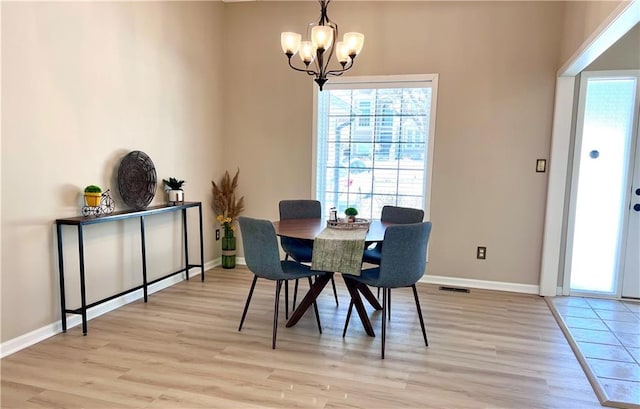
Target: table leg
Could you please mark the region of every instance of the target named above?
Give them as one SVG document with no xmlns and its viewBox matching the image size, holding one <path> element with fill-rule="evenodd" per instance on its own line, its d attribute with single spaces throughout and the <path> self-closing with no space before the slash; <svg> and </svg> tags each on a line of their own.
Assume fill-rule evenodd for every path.
<svg viewBox="0 0 640 409">
<path fill-rule="evenodd" d="M 143 295 L 145 304 L 148 300 L 147 272 L 146 253 L 146 249 L 145 226 L 145 217 L 141 215 L 140 220 L 141 242 L 142 265 L 143 283 Z"/>
<path fill-rule="evenodd" d="M 83 239 L 83 230 L 82 225 L 78 225 L 78 235 L 79 257 L 80 280 L 81 298 L 81 305 L 82 327 L 83 335 L 86 336 L 87 332 L 87 308 L 86 297 L 85 274 L 84 254 Z"/>
<path fill-rule="evenodd" d="M 360 296 L 359 287 L 360 283 L 348 277 L 348 275 L 343 274 L 342 276 L 346 286 L 350 294 L 353 303 L 359 316 L 365 330 L 368 335 L 375 338 L 375 333 L 368 317 L 367 313 Z M 369 291 L 367 287 L 367 291 Z"/>
<path fill-rule="evenodd" d="M 66 304 L 65 292 L 64 271 L 63 253 L 62 244 L 62 226 L 59 224 L 57 224 L 57 238 L 58 260 L 60 287 L 61 318 L 62 331 L 65 332 L 67 331 Z"/>
<path fill-rule="evenodd" d="M 309 290 L 298 306 L 293 312 L 286 325 L 286 327 L 291 327 L 295 325 L 300 319 L 304 314 L 309 307 L 313 304 L 317 296 L 321 293 L 323 289 L 331 279 L 333 277 L 333 273 L 330 273 L 326 273 L 318 276 L 313 284 L 312 288 Z"/>
<path fill-rule="evenodd" d="M 374 309 L 378 310 L 382 310 L 382 307 L 377 299 L 373 294 L 368 286 L 360 282 L 353 280 L 351 281 L 354 281 L 356 287 L 360 292 L 367 300 Z"/>
<path fill-rule="evenodd" d="M 187 210 L 185 207 L 182 211 L 183 233 L 184 246 L 185 264 L 185 268 L 186 280 L 189 280 L 189 266 L 188 243 L 188 239 L 187 216 Z"/>
<path fill-rule="evenodd" d="M 200 255 L 201 277 L 201 281 L 203 282 L 205 278 L 204 261 L 204 257 L 203 234 L 203 222 L 202 207 L 201 203 L 198 204 L 199 218 L 199 227 L 200 249 Z"/>
</svg>

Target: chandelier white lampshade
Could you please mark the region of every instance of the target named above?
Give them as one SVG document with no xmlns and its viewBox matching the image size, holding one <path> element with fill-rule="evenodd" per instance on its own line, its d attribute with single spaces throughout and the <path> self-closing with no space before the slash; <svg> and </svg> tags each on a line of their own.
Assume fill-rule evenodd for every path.
<svg viewBox="0 0 640 409">
<path fill-rule="evenodd" d="M 322 50 L 327 51 L 331 46 L 333 42 L 333 29 L 329 26 L 314 26 L 311 31 L 311 41 L 313 45 L 316 50 Z"/>
<path fill-rule="evenodd" d="M 349 45 L 342 41 L 337 43 L 335 47 L 336 57 L 338 61 L 342 64 L 348 62 L 350 58 L 349 55 Z"/>
<path fill-rule="evenodd" d="M 301 59 L 305 64 L 305 65 L 309 65 L 315 59 L 316 55 L 316 48 L 311 41 L 302 41 L 300 44 L 299 55 Z"/>
<path fill-rule="evenodd" d="M 283 32 L 281 35 L 281 43 L 282 49 L 285 54 L 290 53 L 295 54 L 298 52 L 302 36 L 300 34 L 291 32 Z"/>
<path fill-rule="evenodd" d="M 338 25 L 327 17 L 327 7 L 331 0 L 318 0 L 321 8 L 321 14 L 318 22 L 310 24 L 311 30 L 307 33 L 309 40 L 302 41 L 302 35 L 292 32 L 281 32 L 281 47 L 288 60 L 289 65 L 293 70 L 304 72 L 315 77 L 314 81 L 318 84 L 320 92 L 327 80 L 327 76 L 338 76 L 353 67 L 356 56 L 360 54 L 364 43 L 364 35 L 356 32 L 349 32 L 345 34 L 342 41 L 336 43 L 338 36 Z M 297 52 L 306 67 L 298 68 L 292 64 L 291 59 Z M 334 52 L 340 67 L 333 69 L 329 68 Z"/>
<path fill-rule="evenodd" d="M 354 32 L 345 33 L 342 41 L 348 45 L 349 52 L 350 56 L 352 54 L 358 55 L 361 51 L 363 47 L 364 41 L 364 35 L 360 33 Z"/>
</svg>

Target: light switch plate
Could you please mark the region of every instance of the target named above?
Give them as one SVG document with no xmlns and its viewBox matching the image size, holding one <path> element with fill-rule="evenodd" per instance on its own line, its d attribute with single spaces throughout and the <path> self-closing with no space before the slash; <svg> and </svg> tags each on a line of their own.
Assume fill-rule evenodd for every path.
<svg viewBox="0 0 640 409">
<path fill-rule="evenodd" d="M 546 171 L 546 159 L 537 159 L 536 164 L 536 172 L 537 172 L 541 173 Z"/>
</svg>

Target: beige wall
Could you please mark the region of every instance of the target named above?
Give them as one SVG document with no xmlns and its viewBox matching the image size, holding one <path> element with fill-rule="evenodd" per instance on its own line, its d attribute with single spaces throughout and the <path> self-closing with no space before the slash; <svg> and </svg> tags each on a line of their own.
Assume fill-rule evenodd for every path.
<svg viewBox="0 0 640 409">
<path fill-rule="evenodd" d="M 439 81 L 431 218 L 434 223 L 427 274 L 537 285 L 539 278 L 542 232 L 547 173 L 535 173 L 535 159 L 548 157 L 556 70 L 558 66 L 559 38 L 563 24 L 564 4 L 553 2 L 532 3 L 528 2 L 337 2 L 330 5 L 329 16 L 339 24 L 341 32 L 360 31 L 366 34 L 364 50 L 349 75 L 440 73 Z M 227 59 L 225 134 L 234 137 L 227 152 L 244 172 L 241 187 L 247 198 L 247 215 L 276 219 L 279 199 L 312 197 L 311 178 L 312 146 L 312 79 L 289 69 L 279 47 L 279 32 L 286 30 L 300 31 L 318 15 L 317 5 L 310 2 L 258 2 L 227 4 L 225 10 L 227 49 L 238 51 Z M 478 245 L 488 246 L 487 261 L 475 260 L 475 250 Z"/>
<path fill-rule="evenodd" d="M 626 1 L 570 1 L 566 2 L 564 29 L 562 33 L 561 40 L 560 66 L 567 62 L 582 45 L 607 18 L 621 3 L 629 3 Z"/>
<path fill-rule="evenodd" d="M 613 45 L 597 59 L 585 69 L 586 71 L 609 70 L 636 69 L 640 69 L 640 24 L 638 24 Z"/>
<path fill-rule="evenodd" d="M 186 179 L 186 200 L 203 201 L 205 218 L 205 262 L 219 256 L 219 246 L 214 245 L 210 185 L 211 178 L 220 176 L 224 168 L 222 125 L 222 3 L 144 2 L 97 2 L 39 3 L 2 2 L 2 342 L 52 323 L 60 319 L 54 219 L 78 215 L 82 200 L 79 192 L 85 185 L 94 183 L 117 190 L 112 177 L 121 157 L 130 150 L 143 150 L 153 159 L 159 179 L 174 176 Z M 110 295 L 141 282 L 139 226 L 136 221 L 88 227 L 85 231 L 89 299 Z M 152 278 L 177 270 L 181 260 L 178 215 L 150 217 L 147 224 L 149 272 Z M 70 307 L 78 307 L 77 250 L 75 230 L 68 227 L 65 231 L 65 249 Z M 160 204 L 166 200 L 160 187 L 152 204 Z M 197 242 L 192 240 L 192 254 L 196 254 Z"/>
<path fill-rule="evenodd" d="M 53 220 L 78 214 L 82 201 L 78 190 L 91 182 L 114 188 L 113 172 L 123 154 L 137 148 L 150 154 L 161 178 L 176 176 L 187 179 L 186 199 L 205 201 L 205 262 L 219 256 L 219 244 L 213 241 L 214 220 L 210 207 L 210 179 L 220 177 L 225 169 L 241 168 L 240 193 L 247 197 L 247 215 L 275 219 L 280 199 L 312 197 L 311 166 L 312 80 L 287 68 L 279 46 L 279 33 L 284 30 L 300 31 L 318 16 L 317 2 L 262 2 L 240 3 L 200 2 L 2 3 L 2 342 L 52 323 L 60 318 Z M 438 73 L 440 77 L 431 217 L 434 223 L 428 274 L 528 284 L 538 284 L 546 175 L 534 172 L 535 159 L 548 157 L 556 69 L 573 53 L 615 5 L 567 5 L 568 10 L 583 11 L 566 18 L 564 2 L 332 2 L 329 16 L 340 24 L 341 31 L 354 30 L 366 33 L 365 49 L 350 75 Z M 140 259 L 136 222 L 86 229 L 90 298 L 108 295 L 139 281 Z M 175 216 L 162 216 L 148 220 L 149 267 L 153 277 L 167 273 L 180 263 L 180 251 L 171 249 L 180 225 Z M 74 233 L 65 229 L 65 257 L 71 269 L 77 262 Z M 487 261 L 475 261 L 475 247 L 488 246 Z M 68 291 L 75 294 L 77 269 L 68 273 Z M 39 201 L 31 201 L 34 185 L 42 192 Z M 153 204 L 165 201 L 159 190 Z M 71 303 L 77 305 L 77 296 L 70 294 Z"/>
</svg>

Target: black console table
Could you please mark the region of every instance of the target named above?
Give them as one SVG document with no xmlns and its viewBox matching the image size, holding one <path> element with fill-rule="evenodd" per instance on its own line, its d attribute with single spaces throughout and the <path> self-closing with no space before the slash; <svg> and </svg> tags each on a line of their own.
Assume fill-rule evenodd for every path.
<svg viewBox="0 0 640 409">
<path fill-rule="evenodd" d="M 67 329 L 67 313 L 80 314 L 82 318 L 83 335 L 87 335 L 87 309 L 143 288 L 144 302 L 148 300 L 147 287 L 152 284 L 185 271 L 187 281 L 189 277 L 189 269 L 195 267 L 201 267 L 201 280 L 204 281 L 203 219 L 201 202 L 185 202 L 174 205 L 159 205 L 140 210 L 127 210 L 114 212 L 110 214 L 99 216 L 78 217 L 59 219 L 55 221 L 57 229 L 57 240 L 62 320 L 62 329 L 65 333 Z M 86 295 L 83 232 L 83 226 L 127 219 L 139 218 L 140 220 L 143 284 L 109 297 L 87 304 Z M 181 269 L 149 282 L 147 280 L 145 237 L 145 216 L 176 211 L 182 211 L 182 215 L 184 243 L 185 267 Z M 80 279 L 81 307 L 76 309 L 66 309 L 64 271 L 62 239 L 62 225 L 77 226 L 78 232 L 79 266 Z M 189 264 L 187 217 L 187 208 L 198 208 L 199 218 L 200 264 Z"/>
</svg>

